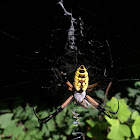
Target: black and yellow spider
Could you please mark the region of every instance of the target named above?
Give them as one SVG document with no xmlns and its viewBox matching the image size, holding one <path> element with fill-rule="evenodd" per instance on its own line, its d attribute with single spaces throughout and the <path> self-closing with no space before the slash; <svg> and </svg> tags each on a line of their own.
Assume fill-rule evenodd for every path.
<svg viewBox="0 0 140 140">
<path fill-rule="evenodd" d="M 83 107 L 88 109 L 89 105 L 91 104 L 92 106 L 105 114 L 110 118 L 112 117 L 106 112 L 108 112 L 114 114 L 116 114 L 118 112 L 119 108 L 119 101 L 118 104 L 118 108 L 116 112 L 112 112 L 107 110 L 101 106 L 92 98 L 88 95 L 86 95 L 86 91 L 92 91 L 94 87 L 98 86 L 98 83 L 97 83 L 90 85 L 89 84 L 89 78 L 88 73 L 85 67 L 83 66 L 85 65 L 81 65 L 77 70 L 75 73 L 74 80 L 73 84 L 72 84 L 68 81 L 65 83 L 69 86 L 68 90 L 72 91 L 75 93 L 69 97 L 60 107 L 60 108 L 57 109 L 57 111 L 50 115 L 42 119 L 39 118 L 35 112 L 34 107 L 33 109 L 34 113 L 38 119 L 38 120 L 40 123 L 44 123 L 47 122 L 58 114 L 67 106 L 73 101 L 75 100 L 79 105 L 83 106 Z"/>
</svg>

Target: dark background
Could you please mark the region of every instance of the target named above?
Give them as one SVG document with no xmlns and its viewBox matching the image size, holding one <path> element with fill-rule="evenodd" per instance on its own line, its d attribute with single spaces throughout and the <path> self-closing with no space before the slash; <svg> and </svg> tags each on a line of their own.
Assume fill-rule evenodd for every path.
<svg viewBox="0 0 140 140">
<path fill-rule="evenodd" d="M 61 43 L 60 43 L 58 38 L 57 42 L 51 40 L 52 30 L 59 29 L 64 31 L 69 28 L 69 24 L 68 19 L 63 16 L 63 12 L 62 8 L 58 5 L 56 0 L 44 1 L 35 1 L 31 0 L 25 1 L 12 1 L 0 0 L 0 31 L 1 65 L 1 69 L 2 71 L 0 77 L 1 100 L 22 96 L 26 97 L 26 99 L 30 99 L 30 103 L 34 96 L 40 97 L 46 93 L 46 97 L 51 98 L 50 103 L 54 99 L 57 103 L 59 94 L 55 95 L 48 95 L 47 90 L 40 87 L 49 85 L 50 79 L 50 74 L 46 69 L 51 68 L 55 63 L 52 64 L 49 60 L 55 61 L 58 57 L 62 55 L 64 51 L 64 46 L 58 44 L 65 44 L 66 35 L 61 33 Z M 139 35 L 140 31 L 139 22 L 139 10 L 138 3 L 131 1 L 132 2 L 126 1 L 120 1 L 116 0 L 112 1 L 111 0 L 107 1 L 100 0 L 88 1 L 89 2 L 78 0 L 64 0 L 64 6 L 69 12 L 72 8 L 73 16 L 77 19 L 80 15 L 88 28 L 88 25 L 92 26 L 96 28 L 96 34 L 99 40 L 105 39 L 109 42 L 112 55 L 114 63 L 114 66 L 112 75 L 120 79 L 138 79 L 140 75 L 139 74 L 140 69 L 139 60 L 140 50 L 139 46 L 140 42 Z M 121 88 L 131 83 L 123 82 L 118 82 L 114 88 L 121 85 Z M 34 71 L 36 69 L 42 69 L 42 72 Z M 52 48 L 54 43 L 56 47 Z M 62 38 L 65 38 L 63 43 Z"/>
</svg>

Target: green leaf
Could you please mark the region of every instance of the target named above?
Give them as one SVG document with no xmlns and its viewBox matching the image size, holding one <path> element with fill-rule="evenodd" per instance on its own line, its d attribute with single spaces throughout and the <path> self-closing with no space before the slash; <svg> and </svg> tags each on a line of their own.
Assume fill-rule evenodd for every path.
<svg viewBox="0 0 140 140">
<path fill-rule="evenodd" d="M 95 91 L 95 92 L 97 96 L 97 97 L 102 99 L 105 98 L 105 95 L 103 90 L 99 90 Z"/>
<path fill-rule="evenodd" d="M 24 124 L 27 129 L 32 129 L 36 127 L 38 123 L 38 121 L 30 120 L 29 120 L 24 123 Z"/>
<path fill-rule="evenodd" d="M 97 124 L 92 120 L 86 120 L 87 123 L 92 127 L 93 127 Z"/>
<path fill-rule="evenodd" d="M 138 139 L 140 135 L 140 116 L 138 116 L 135 121 L 133 125 L 132 126 L 132 131 L 134 135 L 135 139 Z"/>
<path fill-rule="evenodd" d="M 22 120 L 26 120 L 28 118 L 28 114 L 25 114 L 27 113 L 23 111 L 22 113 L 21 111 L 20 118 Z"/>
<path fill-rule="evenodd" d="M 135 100 L 135 105 L 140 105 L 140 95 L 137 95 L 136 102 Z"/>
<path fill-rule="evenodd" d="M 86 134 L 89 138 L 93 138 L 93 136 L 92 132 L 88 131 Z"/>
<path fill-rule="evenodd" d="M 22 131 L 19 136 L 18 139 L 19 140 L 24 140 L 24 139 L 26 135 L 27 134 L 23 131 Z"/>
<path fill-rule="evenodd" d="M 48 137 L 50 136 L 50 132 L 48 128 L 47 130 L 46 123 L 44 126 L 43 124 L 42 130 L 43 134 Z"/>
<path fill-rule="evenodd" d="M 98 117 L 98 115 L 99 111 L 97 109 L 89 108 L 90 109 L 86 110 L 85 115 L 82 117 L 86 118 L 90 117 L 94 118 Z"/>
<path fill-rule="evenodd" d="M 131 88 L 129 88 L 131 87 L 127 88 L 127 90 L 129 93 L 128 92 L 129 97 L 133 97 L 134 98 L 138 92 L 139 94 L 140 92 L 140 90 Z"/>
<path fill-rule="evenodd" d="M 127 137 L 131 137 L 131 131 L 128 125 L 122 124 L 120 124 L 120 129 L 123 135 Z"/>
<path fill-rule="evenodd" d="M 54 119 L 52 119 L 48 121 L 47 124 L 46 124 L 49 130 L 49 131 L 53 132 L 56 128 L 55 129 L 55 124 Z"/>
<path fill-rule="evenodd" d="M 20 117 L 22 112 L 24 112 L 22 107 L 20 106 L 19 106 L 15 108 L 14 107 L 13 111 L 15 115 L 15 117 L 22 118 Z"/>
<path fill-rule="evenodd" d="M 135 120 L 139 115 L 138 111 L 134 111 L 131 116 L 131 120 Z"/>
<path fill-rule="evenodd" d="M 134 83 L 134 85 L 136 88 L 140 87 L 140 81 L 138 81 Z"/>
<path fill-rule="evenodd" d="M 49 114 L 47 111 L 41 111 L 37 114 L 41 115 L 41 118 L 47 117 Z"/>
<path fill-rule="evenodd" d="M 27 104 L 25 108 L 25 112 L 29 118 L 29 119 L 33 117 L 34 113 L 33 112 L 33 108 L 31 107 Z"/>
<path fill-rule="evenodd" d="M 53 134 L 53 136 L 52 136 L 54 140 L 58 140 L 59 139 L 59 135 L 57 134 Z"/>
<path fill-rule="evenodd" d="M 50 140 L 54 140 L 51 138 L 47 139 Z"/>
<path fill-rule="evenodd" d="M 110 122 L 109 123 L 113 126 L 110 127 L 110 131 L 107 136 L 108 139 L 115 140 L 124 140 L 126 136 L 127 137 L 131 137 L 131 133 L 130 129 L 127 125 L 123 124 L 121 124 L 120 125 L 119 120 L 115 119 L 113 119 L 113 122 L 111 118 L 110 120 L 106 115 L 105 117 L 107 121 L 109 120 Z"/>
<path fill-rule="evenodd" d="M 12 113 L 7 113 L 0 116 L 0 124 L 1 128 L 6 128 L 9 124 L 11 121 L 11 119 L 13 115 Z"/>
<path fill-rule="evenodd" d="M 114 110 L 112 111 L 117 110 L 118 106 L 118 100 L 114 97 L 112 97 L 110 101 L 105 104 L 110 107 L 112 108 L 110 109 Z"/>
<path fill-rule="evenodd" d="M 59 127 L 63 127 L 66 126 L 66 123 L 62 123 L 65 121 L 64 118 L 66 114 L 66 110 L 65 109 L 55 117 L 56 122 Z"/>
<path fill-rule="evenodd" d="M 121 93 L 120 92 L 116 94 L 115 93 L 115 98 L 118 99 L 122 98 L 121 97 Z"/>
<path fill-rule="evenodd" d="M 115 125 L 117 123 L 118 125 L 118 120 L 116 119 L 111 119 L 107 116 L 105 114 L 105 119 L 107 120 L 110 125 Z"/>
<path fill-rule="evenodd" d="M 27 131 L 26 135 L 25 140 L 42 140 L 43 138 L 42 139 L 43 133 L 43 132 L 36 128 L 28 131 Z"/>
<path fill-rule="evenodd" d="M 21 134 L 23 130 L 22 126 L 17 126 L 16 122 L 14 121 L 11 122 L 11 124 L 10 122 L 8 126 L 4 131 L 3 133 L 5 137 L 6 136 L 12 135 L 12 138 L 15 138 Z"/>
<path fill-rule="evenodd" d="M 123 122 L 127 121 L 131 114 L 131 112 L 128 108 L 128 105 L 126 104 L 124 99 L 120 99 L 119 102 L 119 110 L 117 114 L 118 117 L 121 122 Z"/>
<path fill-rule="evenodd" d="M 70 135 L 72 133 L 73 129 L 73 125 L 66 125 L 69 126 L 69 127 L 65 129 L 65 133 L 66 135 Z M 71 124 L 72 124 L 72 123 L 71 122 Z"/>
<path fill-rule="evenodd" d="M 123 122 L 127 121 L 131 114 L 131 112 L 128 108 L 127 104 L 126 104 L 124 99 L 119 99 L 119 109 L 117 114 L 116 114 L 121 122 L 123 123 Z M 105 104 L 108 106 L 110 106 L 111 110 L 115 112 L 116 112 L 117 108 L 118 108 L 118 104 L 117 99 L 113 97 L 110 101 Z"/>
<path fill-rule="evenodd" d="M 60 135 L 60 140 L 67 140 L 67 137 L 63 135 Z"/>
</svg>

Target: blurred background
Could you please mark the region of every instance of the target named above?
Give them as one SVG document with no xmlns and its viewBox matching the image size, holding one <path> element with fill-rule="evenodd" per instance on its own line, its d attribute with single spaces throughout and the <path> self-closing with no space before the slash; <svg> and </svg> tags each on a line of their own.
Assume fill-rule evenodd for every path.
<svg viewBox="0 0 140 140">
<path fill-rule="evenodd" d="M 97 111 L 93 110 L 86 110 L 73 104 L 62 114 L 48 124 L 40 126 L 32 111 L 32 107 L 37 106 L 37 112 L 41 112 L 40 117 L 46 116 L 50 112 L 54 112 L 68 97 L 71 93 L 67 90 L 65 83 L 65 78 L 73 82 L 74 73 L 78 67 L 83 63 L 88 70 L 91 84 L 99 81 L 100 85 L 93 91 L 87 94 L 96 99 L 99 103 L 104 105 L 114 96 L 118 99 L 125 99 L 125 103 L 129 104 L 131 112 L 122 123 L 126 122 L 135 110 L 139 113 L 139 88 L 140 68 L 139 57 L 140 53 L 139 42 L 139 15 L 138 4 L 134 2 L 110 1 L 96 0 L 87 2 L 78 0 L 68 0 L 60 1 L 56 0 L 39 2 L 30 0 L 28 1 L 18 1 L 0 1 L 0 15 L 1 19 L 0 24 L 1 67 L 0 84 L 1 93 L 0 98 L 1 105 L 0 110 L 1 115 L 0 126 L 1 139 L 67 139 L 71 139 L 75 138 L 72 134 L 73 128 L 71 124 L 75 121 L 73 117 L 73 109 L 78 108 L 78 112 L 82 118 L 81 125 L 75 129 L 83 133 L 82 139 L 111 139 L 108 135 L 110 131 L 109 123 L 106 123 L 104 116 Z M 101 131 L 101 126 L 97 125 L 97 131 L 93 132 L 94 124 L 93 117 L 97 121 L 96 124 L 100 124 L 98 121 L 100 117 L 105 129 Z M 112 81 L 112 86 L 106 98 L 104 93 L 110 81 Z M 137 138 L 134 131 L 131 130 L 132 135 L 124 138 Z M 105 131 L 105 135 L 100 138 L 95 135 L 99 132 L 98 136 Z M 10 130 L 7 130 L 8 126 L 12 126 Z M 38 133 L 38 138 L 34 135 Z M 20 133 L 17 133 L 17 127 Z M 60 72 L 64 73 L 63 77 Z M 134 104 L 130 104 L 132 100 Z M 135 120 L 133 117 L 133 124 Z"/>
</svg>

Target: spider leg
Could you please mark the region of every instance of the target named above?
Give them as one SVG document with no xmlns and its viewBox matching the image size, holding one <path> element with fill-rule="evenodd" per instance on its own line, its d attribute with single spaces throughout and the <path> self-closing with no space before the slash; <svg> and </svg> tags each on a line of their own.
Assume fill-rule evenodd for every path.
<svg viewBox="0 0 140 140">
<path fill-rule="evenodd" d="M 87 91 L 92 91 L 94 89 L 92 88 L 87 88 Z"/>
<path fill-rule="evenodd" d="M 74 88 L 74 87 L 68 80 L 66 83 L 70 88 Z"/>
<path fill-rule="evenodd" d="M 74 91 L 74 86 L 68 81 L 65 83 L 69 86 L 68 89 L 70 91 Z"/>
<path fill-rule="evenodd" d="M 98 83 L 94 83 L 96 84 L 88 85 L 88 88 L 92 88 L 98 86 Z"/>
<path fill-rule="evenodd" d="M 39 118 L 36 113 L 34 109 L 33 107 L 33 110 L 35 115 L 40 123 L 46 123 L 47 122 L 58 114 L 67 106 L 72 102 L 74 98 L 73 99 L 73 95 L 71 95 L 60 107 L 55 111 L 57 112 L 55 112 L 52 114 L 51 114 L 48 116 L 42 119 Z"/>
<path fill-rule="evenodd" d="M 68 87 L 69 92 L 70 91 L 73 91 L 74 93 L 74 88 Z"/>
<path fill-rule="evenodd" d="M 107 110 L 101 106 L 93 99 L 88 95 L 87 96 L 86 94 L 85 99 L 90 103 L 96 108 L 100 111 L 102 112 L 110 118 L 111 118 L 110 114 L 107 114 L 107 111 L 109 113 L 116 114 L 117 114 L 117 113 L 119 109 L 119 101 L 118 104 L 118 108 L 116 112 L 114 112 Z"/>
<path fill-rule="evenodd" d="M 92 91 L 94 87 L 98 86 L 98 83 L 94 83 L 96 84 L 88 85 L 87 90 L 88 91 Z"/>
<path fill-rule="evenodd" d="M 88 109 L 89 103 L 86 99 L 82 99 L 84 100 L 81 102 L 77 102 L 78 104 L 87 109 Z"/>
</svg>

